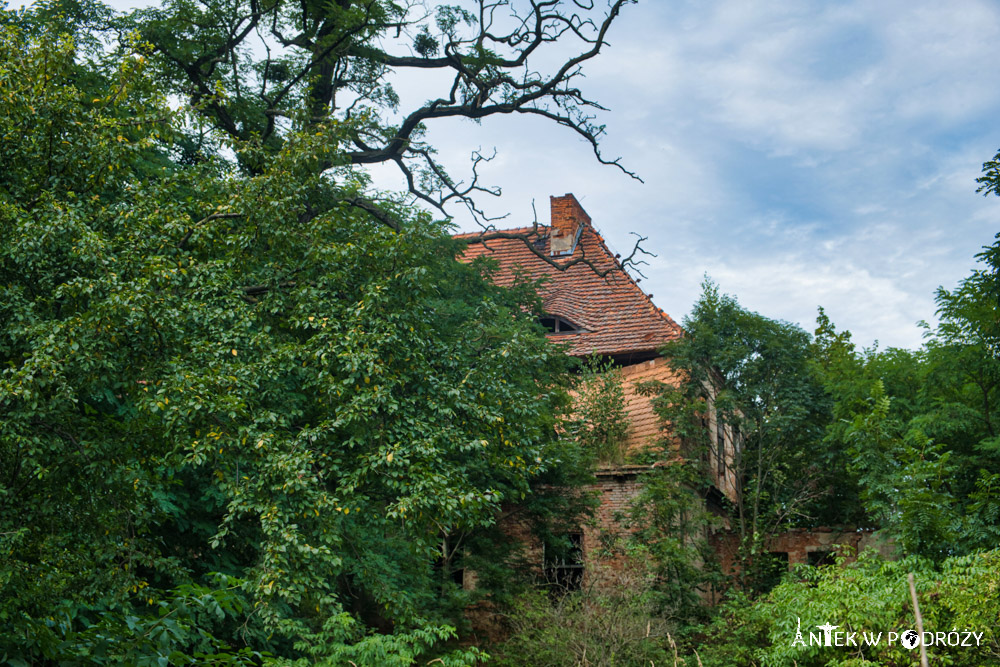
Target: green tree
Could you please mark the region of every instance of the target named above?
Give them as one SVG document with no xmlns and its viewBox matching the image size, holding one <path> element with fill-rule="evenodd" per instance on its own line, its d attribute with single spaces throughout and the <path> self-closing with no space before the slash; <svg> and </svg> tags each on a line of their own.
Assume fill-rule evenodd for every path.
<svg viewBox="0 0 1000 667">
<path fill-rule="evenodd" d="M 887 560 L 874 551 L 863 552 L 854 563 L 841 562 L 838 567 L 800 568 L 767 595 L 753 602 L 739 597 L 723 607 L 720 617 L 701 638 L 698 660 L 706 667 L 748 664 L 807 667 L 915 664 L 915 652 L 888 638 L 891 631 L 898 636 L 915 626 L 907 578 L 913 572 L 925 631 L 944 633 L 945 644 L 949 634 L 968 645 L 937 645 L 928 648 L 930 664 L 994 665 L 1000 657 L 1000 638 L 996 630 L 1000 609 L 992 592 L 998 584 L 1000 553 L 994 550 L 946 559 L 939 564 L 913 555 L 899 560 Z M 809 633 L 819 633 L 817 626 L 829 623 L 839 626 L 837 632 L 855 633 L 855 646 L 819 646 L 809 643 Z M 881 636 L 876 646 L 865 645 L 863 632 Z M 805 646 L 795 643 L 797 629 L 802 631 Z"/>
<path fill-rule="evenodd" d="M 903 442 L 907 424 L 922 411 L 926 402 L 927 366 L 925 352 L 893 348 L 857 350 L 848 331 L 838 331 L 820 307 L 814 343 L 814 365 L 832 402 L 832 418 L 826 429 L 823 442 L 835 469 L 844 473 L 831 500 L 843 521 L 871 528 L 889 528 L 899 497 L 895 490 L 901 479 L 889 480 L 888 475 L 898 472 L 907 480 L 915 479 L 901 471 L 899 456 L 922 459 L 923 450 L 934 459 L 934 451 L 925 449 L 928 442 L 914 431 L 907 445 Z"/>
<path fill-rule="evenodd" d="M 846 468 L 870 525 L 882 528 L 895 538 L 903 553 L 917 553 L 936 559 L 991 547 L 1000 535 L 1000 466 L 994 410 L 1000 388 L 1000 366 L 996 358 L 997 295 L 996 286 L 998 246 L 995 242 L 976 257 L 985 264 L 951 291 L 939 288 L 937 295 L 939 326 L 927 329 L 927 344 L 918 351 L 877 348 L 856 352 L 847 332 L 837 333 L 821 311 L 817 336 L 817 357 L 824 383 L 834 402 L 834 416 L 825 438 L 829 450 L 847 455 Z"/>
<path fill-rule="evenodd" d="M 630 426 L 626 405 L 623 374 L 611 362 L 597 357 L 591 357 L 584 361 L 576 388 L 574 404 L 578 418 L 577 423 L 572 426 L 573 435 L 585 450 L 593 453 L 600 462 L 620 465 L 625 459 L 625 446 Z"/>
<path fill-rule="evenodd" d="M 670 623 L 674 632 L 704 617 L 707 611 L 705 601 L 714 587 L 722 583 L 714 552 L 708 540 L 709 530 L 720 526 L 719 518 L 709 511 L 705 503 L 707 484 L 703 471 L 699 470 L 696 462 L 675 459 L 644 474 L 641 479 L 643 486 L 629 509 L 627 520 L 633 531 L 626 543 L 627 557 L 643 564 L 649 576 L 644 588 L 635 594 L 645 594 L 654 605 L 658 617 Z"/>
<path fill-rule="evenodd" d="M 684 322 L 686 336 L 667 345 L 662 351 L 683 381 L 663 389 L 656 402 L 669 434 L 679 439 L 691 458 L 699 458 L 713 447 L 715 435 L 705 428 L 709 414 L 736 435 L 737 448 L 725 472 L 736 486 L 736 499 L 730 511 L 733 528 L 739 534 L 743 586 L 752 588 L 767 566 L 762 556 L 767 539 L 780 529 L 813 521 L 823 506 L 818 502 L 830 493 L 832 474 L 826 464 L 827 455 L 819 445 L 829 414 L 829 402 L 811 362 L 810 337 L 798 327 L 761 316 L 740 306 L 735 298 L 720 293 L 717 286 L 706 279 L 702 295 Z"/>
<path fill-rule="evenodd" d="M 954 455 L 961 474 L 956 481 L 958 494 L 970 500 L 963 511 L 961 533 L 969 548 L 987 548 L 1000 540 L 1000 425 L 997 414 L 1000 403 L 1000 233 L 994 243 L 975 256 L 982 265 L 950 292 L 939 287 L 936 298 L 940 323 L 928 344 L 933 382 L 941 388 L 940 406 L 935 417 L 949 425 L 960 420 L 960 426 L 940 435 L 955 442 Z M 995 192 L 992 185 L 995 174 L 987 162 L 982 191 Z M 950 377 L 952 382 L 941 382 L 942 377 Z"/>
<path fill-rule="evenodd" d="M 438 656 L 446 664 L 468 664 L 478 651 L 442 647 L 454 635 L 462 593 L 441 583 L 442 544 L 463 534 L 469 547 L 483 549 L 503 503 L 533 501 L 535 485 L 560 485 L 576 473 L 574 443 L 557 437 L 557 421 L 568 400 L 562 379 L 567 358 L 547 342 L 533 321 L 539 306 L 532 286 L 493 287 L 489 263 L 461 264 L 447 226 L 390 199 L 369 210 L 349 200 L 370 185 L 345 157 L 356 140 L 352 123 L 326 120 L 283 131 L 280 146 L 206 130 L 205 136 L 252 170 L 234 171 L 227 154 L 205 149 L 190 160 L 191 134 L 209 111 L 175 111 L 149 73 L 151 50 L 138 41 L 112 70 L 83 58 L 73 37 L 6 26 L 0 36 L 0 156 L 0 552 L 0 656 L 10 660 L 153 664 L 260 660 L 261 654 L 335 664 L 409 664 L 419 656 Z M 570 502 L 551 492 L 541 497 L 549 508 Z"/>
<path fill-rule="evenodd" d="M 921 350 L 877 349 L 856 351 L 848 332 L 837 332 L 821 310 L 816 341 L 818 367 L 826 388 L 834 401 L 833 418 L 825 438 L 828 450 L 846 455 L 845 468 L 864 513 L 863 521 L 892 535 L 903 553 L 917 553 L 937 560 L 992 547 L 1000 535 L 1000 448 L 997 444 L 996 405 L 1000 392 L 1000 369 L 997 321 L 1000 240 L 975 256 L 983 265 L 952 290 L 937 288 L 939 325 L 933 329 L 927 326 L 926 343 Z M 982 190 L 994 193 L 995 164 L 986 163 Z"/>
<path fill-rule="evenodd" d="M 421 1 L 400 3 L 383 0 L 287 1 L 212 0 L 201 4 L 183 0 L 166 0 L 161 7 L 137 11 L 120 23 L 124 29 L 136 29 L 154 48 L 154 62 L 166 88 L 188 99 L 202 121 L 222 134 L 205 133 L 198 122 L 189 127 L 189 149 L 195 154 L 216 153 L 218 141 L 251 141 L 271 155 L 294 133 L 327 124 L 344 127 L 337 153 L 312 164 L 318 172 L 332 166 L 396 165 L 405 178 L 412 199 L 440 209 L 457 202 L 485 221 L 475 197 L 500 192 L 479 183 L 476 170 L 489 156 L 479 151 L 472 153 L 472 178 L 458 181 L 447 174 L 426 139 L 427 129 L 448 119 L 466 118 L 478 121 L 493 116 L 513 114 L 535 116 L 566 127 L 591 144 L 598 161 L 619 166 L 618 161 L 603 158 L 598 143 L 605 126 L 596 124 L 593 112 L 603 108 L 580 89 L 581 65 L 601 52 L 615 18 L 631 0 L 613 0 L 603 9 L 595 3 L 567 3 L 533 0 L 523 3 L 478 0 L 469 7 Z M 372 203 L 384 195 L 367 189 L 341 198 L 344 203 L 367 210 L 390 227 L 403 223 Z M 398 78 L 417 75 L 430 89 L 420 101 L 403 100 L 393 87 Z M 261 155 L 240 155 L 240 165 L 252 174 L 261 168 Z"/>
</svg>

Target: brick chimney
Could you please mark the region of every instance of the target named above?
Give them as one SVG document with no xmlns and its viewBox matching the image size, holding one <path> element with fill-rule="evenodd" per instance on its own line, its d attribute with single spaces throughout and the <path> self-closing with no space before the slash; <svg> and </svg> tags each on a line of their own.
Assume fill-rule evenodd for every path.
<svg viewBox="0 0 1000 667">
<path fill-rule="evenodd" d="M 591 220 L 589 216 L 583 209 L 572 193 L 568 193 L 562 197 L 550 196 L 551 216 L 550 243 L 550 256 L 572 255 L 585 225 L 590 224 Z"/>
</svg>

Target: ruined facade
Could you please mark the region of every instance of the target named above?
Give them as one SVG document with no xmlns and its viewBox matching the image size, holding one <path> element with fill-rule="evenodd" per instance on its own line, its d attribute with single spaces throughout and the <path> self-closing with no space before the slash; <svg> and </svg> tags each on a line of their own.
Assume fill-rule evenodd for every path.
<svg viewBox="0 0 1000 667">
<path fill-rule="evenodd" d="M 651 446 L 660 448 L 659 462 L 651 465 L 604 465 L 595 472 L 596 481 L 589 490 L 601 500 L 592 523 L 570 529 L 567 536 L 573 547 L 571 557 L 556 563 L 547 559 L 542 546 L 533 543 L 524 528 L 513 524 L 508 531 L 526 543 L 533 560 L 549 577 L 574 587 L 588 580 L 601 564 L 615 566 L 615 562 L 598 563 L 603 537 L 624 532 L 622 518 L 641 490 L 641 475 L 652 467 L 665 464 L 681 455 L 676 444 L 667 443 L 650 398 L 636 390 L 636 384 L 649 381 L 671 382 L 677 378 L 660 351 L 664 344 L 683 335 L 681 327 L 648 296 L 625 270 L 591 222 L 590 217 L 572 194 L 551 198 L 551 224 L 512 229 L 486 242 L 470 244 L 463 255 L 468 260 L 487 255 L 500 265 L 495 280 L 501 284 L 511 284 L 519 273 L 531 278 L 548 278 L 539 289 L 544 311 L 540 321 L 553 341 L 565 344 L 568 354 L 578 357 L 596 355 L 614 362 L 622 376 L 629 427 L 624 450 L 635 452 Z M 885 550 L 867 531 L 836 527 L 809 531 L 798 530 L 774 536 L 766 547 L 779 562 L 817 564 L 829 561 L 838 544 L 861 550 L 870 543 Z M 730 464 L 735 454 L 733 434 L 728 426 L 718 426 L 712 407 L 713 387 L 706 387 L 709 409 L 704 422 L 712 444 L 705 460 L 712 486 L 705 498 L 710 509 L 727 499 L 736 500 L 737 488 Z M 738 538 L 727 531 L 719 531 L 710 538 L 725 573 L 734 571 Z"/>
<path fill-rule="evenodd" d="M 499 238 L 469 246 L 464 257 L 469 260 L 482 255 L 495 259 L 500 269 L 495 279 L 502 284 L 510 284 L 518 273 L 534 278 L 547 277 L 540 290 L 544 313 L 540 320 L 552 340 L 566 345 L 568 354 L 579 357 L 594 355 L 613 361 L 622 374 L 629 425 L 624 450 L 637 451 L 651 446 L 663 448 L 660 465 L 679 455 L 674 446 L 663 446 L 663 433 L 649 396 L 637 392 L 636 385 L 650 381 L 669 382 L 675 378 L 669 363 L 658 353 L 664 344 L 682 335 L 681 327 L 648 296 L 621 266 L 573 194 L 551 198 L 551 224 L 508 230 L 512 235 L 528 236 L 528 244 L 521 238 Z M 603 535 L 622 532 L 621 518 L 641 489 L 640 476 L 651 466 L 605 465 L 596 470 L 596 483 L 591 490 L 601 499 L 592 524 L 573 529 L 568 536 L 577 552 L 570 562 L 546 563 L 544 552 L 536 553 L 536 559 L 562 580 L 578 584 L 588 576 Z M 716 437 L 708 462 L 716 495 L 734 497 L 735 489 L 727 464 L 733 453 L 732 435 L 727 428 L 718 429 L 711 413 L 707 426 Z M 556 268 L 537 255 L 542 255 L 568 268 Z"/>
</svg>

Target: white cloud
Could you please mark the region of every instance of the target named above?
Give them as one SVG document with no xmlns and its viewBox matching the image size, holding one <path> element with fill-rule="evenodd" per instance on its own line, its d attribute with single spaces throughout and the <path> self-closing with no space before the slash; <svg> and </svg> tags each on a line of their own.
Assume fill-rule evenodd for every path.
<svg viewBox="0 0 1000 667">
<path fill-rule="evenodd" d="M 933 318 L 933 288 L 952 285 L 971 270 L 974 253 L 1000 229 L 1000 200 L 976 195 L 974 178 L 1000 145 L 1000 70 L 994 65 L 1000 36 L 1000 4 L 976 0 L 944 4 L 927 0 L 821 2 L 722 0 L 714 2 L 648 2 L 626 7 L 610 35 L 611 47 L 584 67 L 583 91 L 612 110 L 598 120 L 608 125 L 604 154 L 618 156 L 647 181 L 644 187 L 614 169 L 596 164 L 589 147 L 571 132 L 537 119 L 509 117 L 431 125 L 429 138 L 458 178 L 467 177 L 470 150 L 498 146 L 498 159 L 482 169 L 483 182 L 503 186 L 504 198 L 486 203 L 492 213 L 511 212 L 510 225 L 528 222 L 535 199 L 540 220 L 548 216 L 548 195 L 575 192 L 612 245 L 631 248 L 630 230 L 650 237 L 645 246 L 657 253 L 642 284 L 669 313 L 680 319 L 698 296 L 702 274 L 709 273 L 746 305 L 766 315 L 812 326 L 816 305 L 824 305 L 837 326 L 853 330 L 862 344 L 917 345 L 921 340 L 914 321 Z M 435 93 L 432 80 L 422 78 L 398 82 L 403 99 L 418 103 Z M 380 173 L 381 182 L 399 187 L 401 181 Z"/>
</svg>

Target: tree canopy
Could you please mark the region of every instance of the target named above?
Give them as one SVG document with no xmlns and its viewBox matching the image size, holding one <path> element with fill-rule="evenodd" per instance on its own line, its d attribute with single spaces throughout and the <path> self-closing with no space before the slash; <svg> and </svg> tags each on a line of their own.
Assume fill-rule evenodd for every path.
<svg viewBox="0 0 1000 667">
<path fill-rule="evenodd" d="M 591 501 L 579 491 L 595 459 L 621 464 L 625 392 L 606 364 L 585 371 L 576 417 L 569 416 L 569 361 L 535 322 L 542 309 L 530 280 L 499 289 L 490 261 L 458 262 L 462 244 L 496 237 L 477 197 L 498 192 L 478 182 L 479 152 L 465 181 L 447 175 L 425 136 L 442 119 L 524 114 L 562 125 L 590 143 L 601 163 L 599 105 L 579 88 L 583 64 L 598 54 L 627 0 L 605 3 L 480 0 L 469 9 L 421 2 L 176 0 L 122 16 L 91 0 L 58 0 L 0 14 L 0 558 L 0 662 L 26 664 L 473 664 L 484 652 L 456 641 L 464 610 L 475 599 L 501 604 L 521 573 L 518 548 L 496 523 L 514 512 L 544 541 L 585 516 Z M 704 477 L 693 472 L 718 435 L 704 428 L 710 415 L 736 445 L 722 473 L 737 491 L 728 517 L 740 535 L 747 589 L 783 612 L 775 615 L 734 596 L 761 637 L 790 620 L 788 601 L 815 583 L 826 601 L 846 579 L 830 573 L 780 585 L 769 598 L 763 580 L 767 537 L 785 528 L 844 520 L 885 531 L 921 572 L 977 573 L 1000 535 L 1000 442 L 996 417 L 1000 375 L 1000 237 L 977 257 L 982 265 L 954 289 L 937 291 L 939 319 L 921 350 L 861 350 L 821 312 L 816 335 L 748 310 L 709 282 L 685 325 L 687 334 L 664 350 L 683 382 L 658 389 L 658 410 L 693 464 L 655 471 L 633 508 L 632 552 L 648 560 L 644 581 L 659 588 L 611 618 L 631 647 L 637 626 L 631 613 L 680 615 L 699 605 L 691 585 L 708 583 Z M 480 237 L 457 242 L 441 213 L 454 203 L 470 208 L 485 228 Z M 409 191 L 387 193 L 372 182 L 366 166 L 386 163 L 401 169 Z M 396 94 L 398 77 L 417 75 L 440 87 L 415 104 Z M 601 611 L 575 599 L 565 605 L 584 626 Z M 989 613 L 963 603 L 940 618 L 983 618 Z M 997 193 L 997 159 L 984 165 L 983 191 Z M 474 593 L 453 584 L 466 566 L 479 577 Z M 882 584 L 886 576 L 867 560 L 855 572 Z M 899 612 L 895 593 L 886 596 L 886 619 Z M 633 655 L 666 656 L 663 642 Z"/>
<path fill-rule="evenodd" d="M 590 461 L 555 428 L 566 403 L 566 356 L 549 344 L 535 320 L 539 307 L 532 283 L 496 288 L 488 261 L 462 264 L 448 225 L 373 187 L 359 164 L 432 158 L 419 139 L 422 123 L 437 117 L 519 111 L 547 116 L 597 138 L 578 113 L 584 100 L 572 86 L 580 63 L 597 52 L 621 2 L 596 24 L 541 1 L 509 33 L 497 34 L 504 3 L 483 3 L 478 14 L 381 2 L 207 4 L 177 2 L 122 18 L 95 4 L 51 4 L 4 14 L 0 36 L 0 323 L 0 656 L 19 665 L 43 660 L 147 664 L 275 660 L 408 664 L 421 655 L 455 665 L 475 661 L 478 650 L 449 647 L 468 595 L 450 583 L 463 558 L 481 558 L 500 568 L 517 549 L 502 546 L 494 524 L 503 504 L 521 500 L 527 518 L 582 510 L 587 503 L 556 491 Z M 386 121 L 395 101 L 385 79 L 392 68 L 445 68 L 457 78 L 450 95 L 421 107 L 397 127 Z M 587 52 L 539 82 L 527 55 L 563 37 L 583 38 Z M 289 52 L 262 56 L 242 41 L 263 31 Z M 387 41 L 415 33 L 417 55 L 390 56 Z M 421 182 L 439 190 L 448 181 L 430 160 Z M 517 50 L 521 56 L 495 55 L 497 43 Z M 475 39 L 459 38 L 460 26 L 473 27 Z"/>
<path fill-rule="evenodd" d="M 288 2 L 280 0 L 212 0 L 200 4 L 184 0 L 166 0 L 161 7 L 138 11 L 114 24 L 121 30 L 136 29 L 151 50 L 152 63 L 164 88 L 187 98 L 201 120 L 188 129 L 188 150 L 194 155 L 217 150 L 211 141 L 250 141 L 270 152 L 279 150 L 291 133 L 329 124 L 343 128 L 338 153 L 315 163 L 317 171 L 335 164 L 356 166 L 389 163 L 401 170 L 413 198 L 443 211 L 449 203 L 463 204 L 482 220 L 486 219 L 474 197 L 500 192 L 478 182 L 477 165 L 491 157 L 480 151 L 471 152 L 472 175 L 460 180 L 448 175 L 425 138 L 428 127 L 449 118 L 481 119 L 506 113 L 534 116 L 563 125 L 590 144 L 598 161 L 624 167 L 602 156 L 598 142 L 604 131 L 593 113 L 604 108 L 581 89 L 582 65 L 605 47 L 611 25 L 629 0 L 611 0 L 608 4 L 535 0 L 522 3 L 481 0 L 462 6 L 415 1 L 355 0 Z M 405 99 L 397 92 L 402 78 L 416 76 L 426 89 L 425 99 Z M 380 193 L 365 191 L 345 200 L 370 212 Z M 240 165 L 252 173 L 260 168 L 258 158 L 242 157 Z M 383 223 L 394 226 L 401 221 L 384 216 Z M 203 132 L 205 126 L 221 131 L 221 135 Z"/>
</svg>

